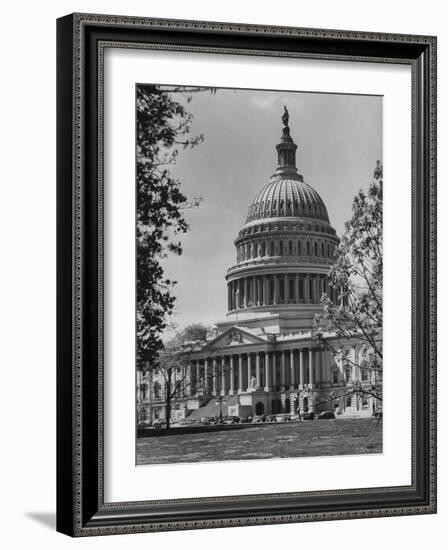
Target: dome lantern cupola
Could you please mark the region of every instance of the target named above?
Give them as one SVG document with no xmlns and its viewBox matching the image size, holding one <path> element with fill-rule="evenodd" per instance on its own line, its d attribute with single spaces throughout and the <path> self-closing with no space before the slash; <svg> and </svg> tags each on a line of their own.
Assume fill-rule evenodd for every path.
<svg viewBox="0 0 448 550">
<path fill-rule="evenodd" d="M 275 174 L 281 174 L 290 172 L 297 173 L 296 160 L 296 154 L 297 146 L 292 139 L 290 135 L 289 120 L 289 113 L 285 105 L 284 107 L 284 112 L 282 116 L 283 127 L 281 141 L 276 146 L 278 157 L 278 165 Z"/>
</svg>

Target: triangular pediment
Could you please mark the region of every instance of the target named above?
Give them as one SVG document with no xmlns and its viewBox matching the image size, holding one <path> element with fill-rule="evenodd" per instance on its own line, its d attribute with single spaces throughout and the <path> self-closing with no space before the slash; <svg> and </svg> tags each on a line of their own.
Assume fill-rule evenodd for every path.
<svg viewBox="0 0 448 550">
<path fill-rule="evenodd" d="M 207 349 L 220 349 L 224 347 L 235 347 L 243 345 L 247 345 L 261 343 L 266 343 L 266 338 L 255 334 L 250 330 L 240 327 L 234 326 L 229 328 L 224 332 L 211 341 L 207 342 Z"/>
</svg>

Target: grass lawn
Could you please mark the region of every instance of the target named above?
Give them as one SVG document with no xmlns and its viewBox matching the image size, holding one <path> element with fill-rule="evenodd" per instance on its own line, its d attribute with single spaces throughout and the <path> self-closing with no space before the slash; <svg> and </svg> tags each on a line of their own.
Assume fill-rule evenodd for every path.
<svg viewBox="0 0 448 550">
<path fill-rule="evenodd" d="M 168 463 L 231 460 L 239 460 L 312 456 L 325 456 L 349 454 L 382 453 L 382 423 L 378 424 L 376 419 L 368 419 L 326 420 L 305 421 L 300 423 L 291 423 L 255 425 L 244 429 L 228 431 L 218 431 L 209 433 L 181 434 L 142 438 L 137 438 L 137 464 Z"/>
</svg>

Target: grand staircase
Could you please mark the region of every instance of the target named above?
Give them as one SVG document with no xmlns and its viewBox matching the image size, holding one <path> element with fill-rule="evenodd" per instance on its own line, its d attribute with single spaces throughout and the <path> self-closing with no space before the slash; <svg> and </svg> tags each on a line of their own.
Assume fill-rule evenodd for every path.
<svg viewBox="0 0 448 550">
<path fill-rule="evenodd" d="M 194 410 L 188 415 L 188 419 L 195 420 L 199 420 L 204 417 L 218 417 L 220 412 L 219 403 L 217 404 L 217 399 L 213 396 L 208 402 L 199 408 Z M 238 404 L 238 395 L 230 396 L 226 395 L 223 403 L 222 404 L 222 412 L 223 416 L 228 415 L 228 407 L 234 405 Z"/>
</svg>

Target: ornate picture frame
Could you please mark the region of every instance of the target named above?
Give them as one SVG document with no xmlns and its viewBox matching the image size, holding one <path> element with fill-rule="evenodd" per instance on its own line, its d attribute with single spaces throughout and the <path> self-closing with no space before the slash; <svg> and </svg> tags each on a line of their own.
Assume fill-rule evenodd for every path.
<svg viewBox="0 0 448 550">
<path fill-rule="evenodd" d="M 57 20 L 57 159 L 57 270 L 58 314 L 57 383 L 57 530 L 71 536 L 82 536 L 342 519 L 436 513 L 436 37 L 174 20 L 87 14 L 73 14 Z M 412 473 L 411 485 L 314 491 L 156 500 L 149 494 L 144 501 L 106 502 L 104 496 L 104 289 L 103 285 L 104 221 L 103 155 L 104 151 L 104 50 L 109 47 L 132 49 L 152 48 L 165 51 L 209 52 L 221 55 L 234 54 L 283 58 L 409 65 L 412 72 L 412 202 L 412 330 Z"/>
</svg>

